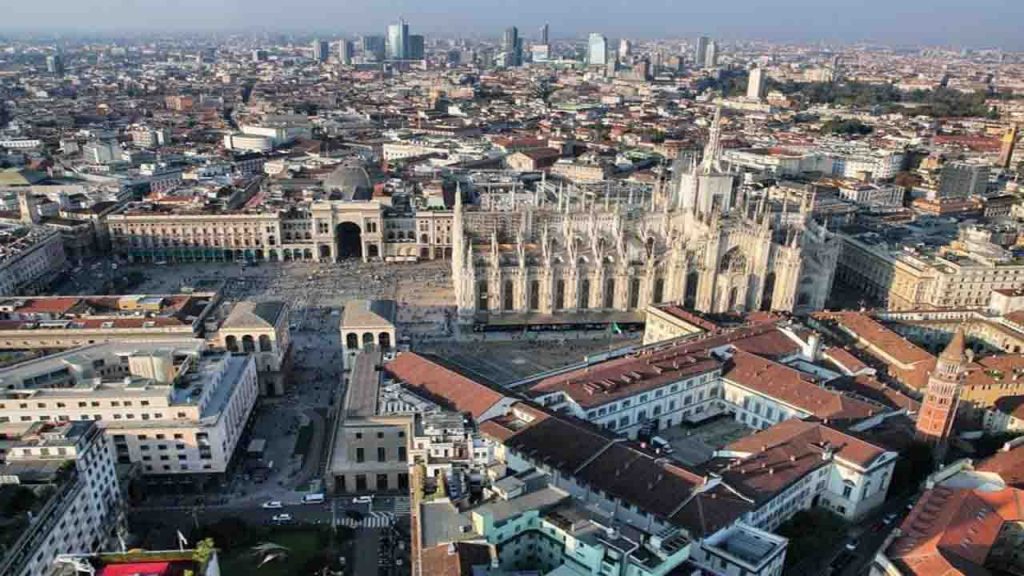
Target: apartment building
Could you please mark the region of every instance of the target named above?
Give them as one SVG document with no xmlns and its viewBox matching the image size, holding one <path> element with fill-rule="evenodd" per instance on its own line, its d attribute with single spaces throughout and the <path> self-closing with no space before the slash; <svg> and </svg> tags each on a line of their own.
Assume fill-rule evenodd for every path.
<svg viewBox="0 0 1024 576">
<path fill-rule="evenodd" d="M 982 308 L 988 305 L 992 291 L 998 289 L 1014 289 L 1024 283 L 1024 263 L 1014 258 L 995 260 L 972 254 L 949 251 L 935 252 L 903 248 L 909 241 L 904 241 L 901 245 L 891 244 L 870 233 L 856 235 L 840 234 L 842 245 L 836 273 L 839 280 L 893 310 L 901 310 L 934 307 L 939 308 Z"/>
<path fill-rule="evenodd" d="M 546 556 L 537 554 L 538 546 L 520 545 L 520 553 L 527 566 L 550 567 L 552 560 L 561 564 L 568 574 L 587 573 L 667 574 L 677 570 L 709 569 L 717 573 L 775 576 L 781 573 L 787 540 L 755 528 L 744 520 L 755 507 L 755 499 L 736 490 L 716 475 L 700 475 L 666 459 L 659 459 L 596 427 L 520 402 L 503 415 L 480 423 L 480 431 L 496 445 L 498 461 L 504 466 L 503 478 L 491 483 L 500 497 L 510 501 L 491 504 L 502 514 L 516 508 L 515 496 L 535 499 L 523 508 L 545 510 L 546 506 L 559 513 L 537 513 L 538 517 L 551 519 L 557 526 L 544 530 L 542 521 L 527 524 L 545 533 L 536 536 L 555 540 L 547 545 Z M 426 501 L 421 507 L 421 525 L 446 521 L 462 525 L 463 516 L 445 516 L 442 505 Z M 577 555 L 570 547 L 567 554 L 561 554 L 558 542 L 574 542 L 574 534 L 585 535 L 594 524 L 606 528 L 589 534 L 599 537 Z M 471 532 L 486 532 L 487 523 L 466 517 Z M 514 522 L 493 523 L 506 534 L 522 530 Z M 425 545 L 434 544 L 435 528 L 424 528 Z M 560 505 L 568 501 L 561 494 L 571 496 L 571 506 Z M 743 552 L 734 556 L 725 552 L 732 549 Z M 503 542 L 500 534 L 488 542 Z M 534 487 L 540 477 L 543 489 Z M 499 546 L 499 555 L 508 554 Z"/>
<path fill-rule="evenodd" d="M 336 424 L 329 452 L 325 483 L 330 493 L 338 494 L 353 493 L 383 493 L 409 490 L 409 447 L 413 429 L 414 413 L 406 410 L 407 402 L 382 402 L 382 376 L 378 368 L 382 359 L 381 349 L 369 343 L 354 356 L 344 398 L 336 416 Z"/>
<path fill-rule="evenodd" d="M 256 363 L 252 356 L 210 351 L 203 340 L 192 339 L 173 342 L 114 342 L 71 349 L 0 369 L 0 381 L 5 389 L 0 397 L 0 420 L 10 422 L 48 422 L 95 421 L 112 441 L 117 462 L 138 464 L 143 474 L 172 485 L 186 480 L 203 482 L 227 471 L 244 432 L 258 394 Z"/>
<path fill-rule="evenodd" d="M 0 535 L 5 543 L 0 558 L 0 573 L 12 576 L 49 576 L 52 572 L 55 558 L 62 554 L 85 554 L 105 550 L 123 528 L 120 496 L 112 449 L 96 423 L 89 421 L 76 422 L 36 422 L 18 438 L 8 452 L 6 464 L 0 465 L 0 497 L 6 502 L 17 500 L 29 508 L 6 517 L 0 528 Z"/>
<path fill-rule="evenodd" d="M 770 532 L 798 511 L 820 505 L 852 521 L 858 520 L 878 508 L 885 499 L 898 455 L 821 423 L 791 419 L 734 442 L 717 451 L 713 460 L 705 466 L 719 474 L 725 481 L 745 494 L 754 496 L 758 506 L 746 520 L 756 527 Z"/>
<path fill-rule="evenodd" d="M 196 337 L 202 333 L 203 323 L 219 301 L 217 293 L 197 293 L 192 294 L 118 295 L 76 296 L 68 297 L 56 296 L 0 299 L 0 349 L 34 349 L 57 350 L 102 343 L 128 340 L 175 341 Z"/>
<path fill-rule="evenodd" d="M 9 296 L 35 294 L 40 292 L 64 270 L 66 258 L 61 234 L 57 231 L 41 227 L 28 227 L 13 225 L 0 225 L 0 294 Z"/>
<path fill-rule="evenodd" d="M 814 357 L 814 344 L 802 341 L 793 331 L 768 323 L 648 346 L 619 357 L 596 361 L 524 385 L 524 396 L 547 408 L 564 411 L 630 438 L 636 438 L 641 431 L 649 433 L 683 423 L 696 423 L 720 414 L 732 414 L 735 419 L 753 428 L 763 429 L 791 418 L 815 418 L 846 422 L 864 421 L 880 415 L 884 408 L 823 388 L 818 378 L 774 361 Z"/>
</svg>

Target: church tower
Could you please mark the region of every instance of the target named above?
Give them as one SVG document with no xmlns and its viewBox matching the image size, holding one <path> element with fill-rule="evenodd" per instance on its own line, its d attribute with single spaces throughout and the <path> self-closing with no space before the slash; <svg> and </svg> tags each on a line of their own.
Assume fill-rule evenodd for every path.
<svg viewBox="0 0 1024 576">
<path fill-rule="evenodd" d="M 945 456 L 949 438 L 956 415 L 961 389 L 961 379 L 968 360 L 965 350 L 965 336 L 962 328 L 958 328 L 951 341 L 937 359 L 936 366 L 929 379 L 924 400 L 919 413 L 916 425 L 916 439 L 932 445 L 937 464 L 941 463 Z"/>
</svg>

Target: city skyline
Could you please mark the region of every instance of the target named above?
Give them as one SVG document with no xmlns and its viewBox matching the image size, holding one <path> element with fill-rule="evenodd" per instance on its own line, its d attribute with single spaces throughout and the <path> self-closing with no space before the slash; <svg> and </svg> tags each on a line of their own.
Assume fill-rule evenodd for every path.
<svg viewBox="0 0 1024 576">
<path fill-rule="evenodd" d="M 190 0 L 159 7 L 130 6 L 109 0 L 57 1 L 40 5 L 23 5 L 0 25 L 0 34 L 23 33 L 84 36 L 109 34 L 260 31 L 319 34 L 356 35 L 381 31 L 401 17 L 427 35 L 498 36 L 511 24 L 529 32 L 526 37 L 533 40 L 541 26 L 549 22 L 553 38 L 583 38 L 596 30 L 608 36 L 645 39 L 684 38 L 706 33 L 727 41 L 753 41 L 840 44 L 866 43 L 899 46 L 935 46 L 1021 50 L 1024 44 L 1014 23 L 1024 19 L 1024 5 L 1006 0 L 983 0 L 970 6 L 951 1 L 894 7 L 876 0 L 855 4 L 841 0 L 820 7 L 805 0 L 787 0 L 768 7 L 738 4 L 728 7 L 677 6 L 667 2 L 637 5 L 608 1 L 601 11 L 581 0 L 567 0 L 556 9 L 532 0 L 512 6 L 496 1 L 481 5 L 455 0 L 445 0 L 425 6 L 402 1 L 379 5 L 359 0 L 336 6 L 317 0 L 301 0 L 284 10 L 264 0 L 246 3 L 228 2 L 208 3 Z"/>
</svg>

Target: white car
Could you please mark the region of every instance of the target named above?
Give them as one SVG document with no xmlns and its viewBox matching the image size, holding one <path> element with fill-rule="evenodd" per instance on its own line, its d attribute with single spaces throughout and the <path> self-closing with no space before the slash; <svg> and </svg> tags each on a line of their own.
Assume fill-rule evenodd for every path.
<svg viewBox="0 0 1024 576">
<path fill-rule="evenodd" d="M 285 513 L 273 515 L 272 520 L 275 522 L 289 522 L 293 519 L 291 514 Z"/>
<path fill-rule="evenodd" d="M 283 507 L 282 501 L 267 501 L 260 506 L 265 509 L 279 509 Z"/>
<path fill-rule="evenodd" d="M 373 500 L 373 496 L 369 495 L 364 496 L 357 496 L 352 499 L 353 504 L 370 504 Z"/>
</svg>

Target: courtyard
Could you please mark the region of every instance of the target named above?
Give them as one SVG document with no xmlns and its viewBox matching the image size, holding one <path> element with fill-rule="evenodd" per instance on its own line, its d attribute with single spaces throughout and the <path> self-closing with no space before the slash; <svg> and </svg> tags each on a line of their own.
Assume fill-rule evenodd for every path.
<svg viewBox="0 0 1024 576">
<path fill-rule="evenodd" d="M 659 431 L 658 435 L 667 440 L 673 448 L 673 457 L 686 465 L 697 466 L 711 459 L 715 451 L 739 439 L 750 435 L 754 431 L 745 425 L 733 419 L 732 415 L 725 414 L 695 425 L 683 425 Z"/>
</svg>

